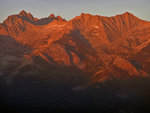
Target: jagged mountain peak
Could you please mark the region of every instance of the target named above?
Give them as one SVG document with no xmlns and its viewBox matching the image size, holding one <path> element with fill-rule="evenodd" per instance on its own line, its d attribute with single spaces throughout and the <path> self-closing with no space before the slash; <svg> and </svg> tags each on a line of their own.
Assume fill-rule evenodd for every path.
<svg viewBox="0 0 150 113">
<path fill-rule="evenodd" d="M 121 14 L 117 14 L 116 16 L 128 16 L 126 15 L 130 16 L 133 15 L 131 16 L 135 16 L 131 13 L 129 12 L 125 12 Z M 112 17 L 113 17 L 113 16 L 112 15 Z"/>
<path fill-rule="evenodd" d="M 66 22 L 66 20 L 62 18 L 62 17 L 58 15 L 57 18 L 57 20 L 62 22 Z"/>
<path fill-rule="evenodd" d="M 122 14 L 124 15 L 133 15 L 133 14 L 129 12 L 125 12 L 125 13 Z"/>
<path fill-rule="evenodd" d="M 23 10 L 19 13 L 19 17 L 20 16 L 24 19 L 28 19 L 33 20 L 34 19 L 32 14 L 30 13 L 28 13 L 24 10 Z"/>
<path fill-rule="evenodd" d="M 50 14 L 49 18 L 50 17 L 51 18 L 55 18 L 55 15 L 54 14 Z"/>
<path fill-rule="evenodd" d="M 22 12 L 21 10 L 19 14 L 22 15 L 27 15 L 27 12 L 24 10 L 22 10 Z"/>
<path fill-rule="evenodd" d="M 132 21 L 134 19 L 140 19 L 138 18 L 133 14 L 129 12 L 125 12 L 125 13 L 117 15 L 110 17 L 108 18 L 116 18 L 129 19 Z"/>
<path fill-rule="evenodd" d="M 39 19 L 38 18 L 34 18 L 32 14 L 27 12 L 24 10 L 23 10 L 18 14 L 7 16 L 9 17 L 5 20 L 4 21 L 1 25 L 2 26 L 4 25 L 6 29 L 10 29 L 6 27 L 8 27 L 16 24 L 17 23 L 22 25 L 23 23 L 25 26 L 26 21 L 27 22 L 34 25 L 46 25 L 50 23 L 55 20 L 57 23 L 57 21 L 62 22 L 66 22 L 66 20 L 59 16 L 56 17 L 54 14 L 52 14 L 48 17 L 43 18 Z M 14 30 L 14 27 L 13 28 Z"/>
</svg>

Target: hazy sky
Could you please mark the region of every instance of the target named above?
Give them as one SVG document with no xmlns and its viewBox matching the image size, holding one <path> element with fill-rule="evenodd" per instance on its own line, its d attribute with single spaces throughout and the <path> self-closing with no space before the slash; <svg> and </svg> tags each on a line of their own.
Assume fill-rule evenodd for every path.
<svg viewBox="0 0 150 113">
<path fill-rule="evenodd" d="M 7 17 L 8 16 L 13 14 L 17 14 L 22 10 L 24 9 L 26 11 L 32 13 L 33 16 L 38 18 L 47 17 L 52 13 L 54 13 L 56 16 L 59 15 L 68 20 L 73 18 L 81 14 L 81 12 L 93 14 L 95 15 L 96 14 L 104 16 L 112 16 L 126 12 L 130 12 L 139 17 L 145 20 L 146 20 L 150 21 L 150 0 L 0 0 L 0 23 L 4 21 Z"/>
</svg>

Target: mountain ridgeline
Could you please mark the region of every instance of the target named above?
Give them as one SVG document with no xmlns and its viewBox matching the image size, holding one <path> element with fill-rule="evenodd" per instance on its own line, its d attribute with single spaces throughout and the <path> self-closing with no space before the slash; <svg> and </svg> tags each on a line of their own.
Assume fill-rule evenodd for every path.
<svg viewBox="0 0 150 113">
<path fill-rule="evenodd" d="M 47 110 L 49 104 L 53 110 L 59 112 L 56 110 L 64 111 L 72 109 L 74 109 L 74 106 L 81 110 L 81 105 L 83 110 L 92 103 L 95 103 L 91 108 L 98 109 L 99 101 L 103 98 L 104 103 L 99 105 L 103 108 L 101 111 L 106 112 L 108 107 L 107 103 L 114 101 L 113 99 L 117 100 L 114 105 L 108 108 L 122 111 L 121 110 L 123 105 L 128 103 L 132 104 L 123 109 L 131 111 L 130 106 L 135 106 L 132 108 L 139 108 L 134 103 L 130 102 L 130 98 L 134 95 L 136 95 L 132 101 L 140 97 L 144 100 L 143 97 L 143 91 L 149 91 L 148 87 L 150 84 L 149 80 L 150 72 L 150 22 L 142 20 L 130 13 L 129 12 L 111 17 L 87 14 L 82 13 L 82 14 L 68 21 L 59 16 L 52 14 L 48 17 L 40 19 L 34 17 L 29 13 L 28 13 L 23 10 L 18 14 L 9 16 L 4 22 L 0 24 L 0 76 L 2 95 L 2 110 L 7 106 L 9 109 L 23 112 L 24 106 L 28 106 L 26 110 L 31 112 L 31 108 L 36 111 L 36 107 Z M 139 89 L 135 88 L 138 82 L 140 85 Z M 107 99 L 105 99 L 109 92 L 111 96 Z M 121 104 L 116 109 L 117 103 Z M 127 100 L 126 102 L 118 99 L 123 99 Z M 41 102 L 45 103 L 41 108 Z M 96 95 L 98 100 L 94 100 Z M 80 102 L 79 100 L 83 100 L 85 102 Z M 90 96 L 92 99 L 87 100 Z M 139 102 L 143 103 L 146 101 L 140 101 Z M 29 102 L 28 100 L 34 100 Z M 7 104 L 3 104 L 4 101 Z M 140 104 L 142 106 L 145 104 Z M 32 101 L 36 100 L 36 102 Z"/>
</svg>

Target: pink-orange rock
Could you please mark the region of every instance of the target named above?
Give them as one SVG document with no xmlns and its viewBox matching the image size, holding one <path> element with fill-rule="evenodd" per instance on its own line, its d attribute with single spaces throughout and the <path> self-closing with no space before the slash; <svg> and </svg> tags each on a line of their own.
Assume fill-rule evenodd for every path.
<svg viewBox="0 0 150 113">
<path fill-rule="evenodd" d="M 107 17 L 96 15 L 86 14 L 82 13 L 81 15 L 76 17 L 71 20 L 67 21 L 59 16 L 55 17 L 54 13 L 48 17 L 40 19 L 34 18 L 31 14 L 26 12 L 23 10 L 17 15 L 13 15 L 8 17 L 0 26 L 0 35 L 10 36 L 17 41 L 20 45 L 29 49 L 28 54 L 24 53 L 23 61 L 22 65 L 35 64 L 34 60 L 39 58 L 41 63 L 53 64 L 62 66 L 75 67 L 81 70 L 85 73 L 92 75 L 94 77 L 91 77 L 93 81 L 104 81 L 108 79 L 112 76 L 116 77 L 133 76 L 149 76 L 150 72 L 149 70 L 150 62 L 150 53 L 149 49 L 150 41 L 150 22 L 145 21 L 138 18 L 132 14 L 127 12 L 121 15 L 117 15 L 113 17 Z"/>
</svg>

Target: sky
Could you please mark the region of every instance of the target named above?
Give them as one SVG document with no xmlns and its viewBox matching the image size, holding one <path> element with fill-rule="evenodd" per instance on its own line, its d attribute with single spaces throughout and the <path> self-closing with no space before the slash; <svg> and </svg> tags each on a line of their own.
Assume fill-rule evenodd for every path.
<svg viewBox="0 0 150 113">
<path fill-rule="evenodd" d="M 21 10 L 25 10 L 26 12 L 30 12 L 34 17 L 41 18 L 47 17 L 51 14 L 59 15 L 67 20 L 74 18 L 75 16 L 79 16 L 82 12 L 85 13 L 89 13 L 94 15 L 109 16 L 114 16 L 118 14 L 123 14 L 121 13 L 129 12 L 140 18 L 145 20 L 150 21 L 150 0 L 0 0 L 0 23 L 1 23 L 10 15 L 14 14 L 18 14 Z"/>
</svg>

